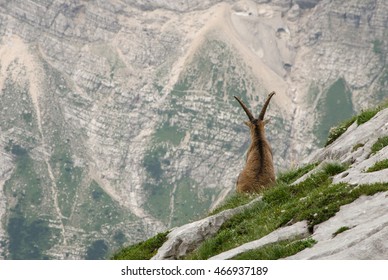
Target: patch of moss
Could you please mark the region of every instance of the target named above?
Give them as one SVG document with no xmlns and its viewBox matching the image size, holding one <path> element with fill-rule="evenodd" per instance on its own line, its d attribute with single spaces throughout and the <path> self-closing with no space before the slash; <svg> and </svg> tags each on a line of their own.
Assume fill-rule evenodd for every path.
<svg viewBox="0 0 388 280">
<path fill-rule="evenodd" d="M 371 153 L 374 154 L 378 152 L 378 151 L 382 149 L 386 146 L 388 145 L 388 136 L 383 136 L 385 137 L 378 138 L 378 140 L 372 145 L 371 149 Z"/>
<path fill-rule="evenodd" d="M 385 169 L 387 169 L 388 167 L 388 159 L 385 159 L 377 162 L 372 166 L 365 171 L 367 172 L 372 172 L 379 171 Z"/>
<path fill-rule="evenodd" d="M 167 239 L 168 232 L 163 232 L 165 233 L 160 233 L 153 237 L 147 240 L 123 249 L 116 253 L 111 259 L 118 260 L 148 260 L 152 258 L 157 252 L 157 251 L 163 244 Z"/>
<path fill-rule="evenodd" d="M 359 144 L 354 145 L 352 149 L 352 153 L 353 152 L 364 146 L 366 144 L 361 143 L 357 143 Z"/>
<path fill-rule="evenodd" d="M 350 227 L 344 226 L 342 227 L 340 227 L 337 231 L 332 234 L 332 237 L 334 237 L 341 233 L 346 231 L 350 229 Z"/>
</svg>

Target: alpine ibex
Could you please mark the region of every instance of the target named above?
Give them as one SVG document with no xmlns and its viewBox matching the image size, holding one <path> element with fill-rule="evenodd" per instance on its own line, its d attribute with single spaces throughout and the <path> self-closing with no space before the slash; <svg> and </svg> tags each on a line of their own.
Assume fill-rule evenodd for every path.
<svg viewBox="0 0 388 280">
<path fill-rule="evenodd" d="M 257 119 L 253 117 L 252 113 L 238 97 L 234 96 L 246 113 L 249 119 L 249 120 L 244 123 L 250 128 L 251 143 L 247 153 L 246 164 L 244 168 L 238 177 L 236 186 L 237 188 L 237 192 L 257 192 L 275 183 L 275 176 L 272 152 L 270 145 L 265 136 L 265 130 L 264 126 L 269 121 L 263 119 L 270 101 L 275 92 L 271 92 L 268 97 Z"/>
</svg>

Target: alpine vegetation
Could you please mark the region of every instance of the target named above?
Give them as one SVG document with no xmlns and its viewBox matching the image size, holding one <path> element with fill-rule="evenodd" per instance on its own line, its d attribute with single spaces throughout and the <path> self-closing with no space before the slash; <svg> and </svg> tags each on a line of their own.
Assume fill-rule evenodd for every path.
<svg viewBox="0 0 388 280">
<path fill-rule="evenodd" d="M 257 192 L 274 184 L 276 179 L 275 174 L 273 160 L 272 150 L 268 141 L 265 135 L 265 131 L 264 127 L 268 121 L 263 119 L 270 101 L 275 92 L 271 92 L 268 97 L 260 113 L 258 118 L 254 118 L 253 115 L 243 102 L 238 97 L 234 96 L 246 113 L 249 119 L 249 120 L 244 123 L 250 128 L 251 143 L 247 153 L 246 164 L 242 171 L 238 177 L 236 187 L 238 192 Z"/>
</svg>

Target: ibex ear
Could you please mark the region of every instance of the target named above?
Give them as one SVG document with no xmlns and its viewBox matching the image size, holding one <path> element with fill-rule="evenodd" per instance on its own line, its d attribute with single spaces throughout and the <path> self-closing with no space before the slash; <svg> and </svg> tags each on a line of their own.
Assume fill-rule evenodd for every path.
<svg viewBox="0 0 388 280">
<path fill-rule="evenodd" d="M 270 122 L 270 119 L 267 119 L 263 121 L 263 124 L 266 125 Z"/>
<path fill-rule="evenodd" d="M 248 126 L 249 128 L 250 124 L 250 121 L 244 121 L 244 124 Z"/>
</svg>

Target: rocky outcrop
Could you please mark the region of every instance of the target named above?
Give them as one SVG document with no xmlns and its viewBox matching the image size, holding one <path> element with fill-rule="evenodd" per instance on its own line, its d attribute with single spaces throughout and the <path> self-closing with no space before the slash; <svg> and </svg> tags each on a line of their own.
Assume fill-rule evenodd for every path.
<svg viewBox="0 0 388 280">
<path fill-rule="evenodd" d="M 217 232 L 224 223 L 233 216 L 252 206 L 255 203 L 261 200 L 261 196 L 247 204 L 236 208 L 226 210 L 198 221 L 173 229 L 167 236 L 168 238 L 166 242 L 159 248 L 157 254 L 152 259 L 156 260 L 167 259 L 180 259 L 198 247 L 202 242 L 216 234 Z"/>
</svg>

